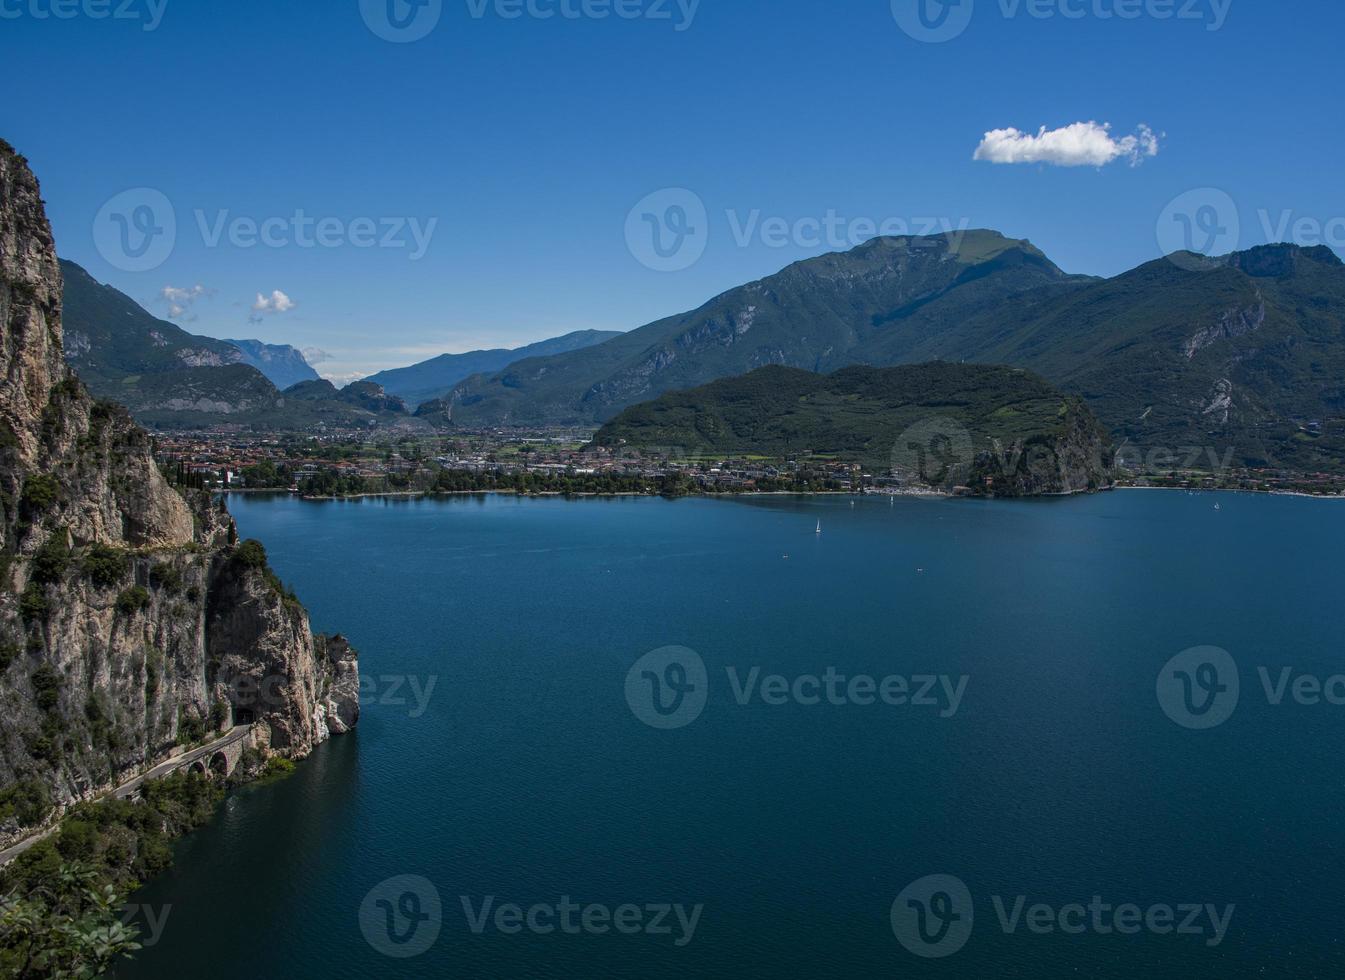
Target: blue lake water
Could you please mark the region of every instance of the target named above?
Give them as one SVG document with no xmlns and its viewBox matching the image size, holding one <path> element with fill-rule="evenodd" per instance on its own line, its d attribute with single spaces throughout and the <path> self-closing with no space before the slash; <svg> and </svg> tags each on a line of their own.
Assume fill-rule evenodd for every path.
<svg viewBox="0 0 1345 980">
<path fill-rule="evenodd" d="M 128 977 L 971 977 L 1337 977 L 1345 974 L 1345 707 L 1311 697 L 1311 681 L 1345 673 L 1345 506 L 1307 499 L 1124 492 L 1044 503 L 818 498 L 516 500 L 506 497 L 316 503 L 283 498 L 231 497 L 242 534 L 264 541 L 276 569 L 309 606 L 316 629 L 346 633 L 360 650 L 366 703 L 357 733 L 327 743 L 289 779 L 233 795 L 210 827 L 180 844 L 178 867 L 135 898 L 168 915 L 161 938 L 118 974 Z M 1241 679 L 1234 710 L 1222 725 L 1198 732 L 1172 720 L 1156 694 L 1165 663 L 1201 645 L 1226 649 Z M 706 670 L 702 713 L 676 730 L 645 724 L 651 702 L 627 701 L 627 674 L 643 655 L 671 645 L 693 650 Z M 914 955 L 895 935 L 891 909 L 908 885 L 934 874 L 965 884 L 972 908 L 943 918 L 966 945 L 942 959 Z M 886 677 L 967 679 L 958 705 L 889 704 L 872 692 Z M 1151 916 L 1134 934 L 1096 928 L 1065 907 L 1095 900 Z M 1160 906 L 1235 907 L 1219 940 L 1203 911 L 1195 935 L 1167 930 Z M 734 690 L 753 670 L 805 682 L 767 704 L 758 685 L 745 705 Z M 666 711 L 684 675 L 658 664 L 632 681 L 637 695 L 658 678 Z M 1311 678 L 1271 704 L 1257 670 Z M 672 912 L 651 930 L 660 905 L 702 906 L 691 938 Z M 564 896 L 591 913 L 571 912 L 573 930 L 556 929 Z M 494 911 L 510 903 L 535 912 L 533 927 Z M 1195 689 L 1195 699 L 1230 697 L 1227 683 Z M 483 931 L 472 931 L 471 916 L 493 895 Z M 832 668 L 836 705 L 814 683 Z M 928 913 L 946 912 L 931 894 L 914 897 Z"/>
</svg>

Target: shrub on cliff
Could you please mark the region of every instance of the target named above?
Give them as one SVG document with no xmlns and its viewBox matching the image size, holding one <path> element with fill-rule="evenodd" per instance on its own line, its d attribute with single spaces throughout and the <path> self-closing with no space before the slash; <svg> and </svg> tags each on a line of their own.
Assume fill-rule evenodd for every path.
<svg viewBox="0 0 1345 980">
<path fill-rule="evenodd" d="M 66 533 L 62 531 L 52 535 L 35 554 L 32 563 L 32 580 L 44 584 L 56 583 L 62 579 L 69 565 L 71 557 Z"/>
<path fill-rule="evenodd" d="M 52 803 L 49 791 L 45 783 L 36 779 L 22 779 L 6 789 L 0 791 L 0 823 L 14 817 L 22 828 L 38 825 L 51 810 Z"/>
<path fill-rule="evenodd" d="M 151 582 L 157 587 L 175 595 L 181 592 L 183 587 L 183 575 L 177 567 L 168 563 L 157 563 L 151 568 L 150 573 Z"/>
<path fill-rule="evenodd" d="M 116 605 L 118 611 L 127 616 L 133 615 L 148 606 L 151 600 L 150 594 L 144 587 L 136 585 L 123 591 L 117 596 Z"/>
<path fill-rule="evenodd" d="M 106 588 L 116 584 L 125 576 L 127 563 L 124 555 L 116 549 L 102 545 L 95 545 L 86 555 L 82 562 L 82 569 L 95 585 Z"/>
<path fill-rule="evenodd" d="M 268 559 L 265 549 L 261 542 L 254 539 L 248 539 L 239 544 L 233 554 L 233 560 L 243 567 L 248 569 L 259 570 L 267 568 Z"/>
<path fill-rule="evenodd" d="M 48 474 L 38 474 L 28 478 L 24 486 L 21 498 L 21 504 L 26 513 L 31 515 L 46 512 L 60 497 L 60 486 L 55 477 Z"/>
</svg>

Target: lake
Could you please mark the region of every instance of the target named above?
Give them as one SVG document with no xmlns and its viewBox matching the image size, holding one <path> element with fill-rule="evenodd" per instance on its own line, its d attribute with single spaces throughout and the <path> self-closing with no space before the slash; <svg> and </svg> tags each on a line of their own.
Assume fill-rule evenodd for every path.
<svg viewBox="0 0 1345 980">
<path fill-rule="evenodd" d="M 310 607 L 315 629 L 347 634 L 361 652 L 365 712 L 356 733 L 327 743 L 287 779 L 232 795 L 212 825 L 180 843 L 177 868 L 134 897 L 162 921 L 162 933 L 119 977 L 811 977 L 1336 977 L 1345 972 L 1344 830 L 1345 660 L 1345 509 L 1339 503 L 1281 497 L 1131 491 L 1045 502 L 815 497 L 302 501 L 286 497 L 232 496 L 241 534 L 264 541 L 276 569 Z"/>
</svg>

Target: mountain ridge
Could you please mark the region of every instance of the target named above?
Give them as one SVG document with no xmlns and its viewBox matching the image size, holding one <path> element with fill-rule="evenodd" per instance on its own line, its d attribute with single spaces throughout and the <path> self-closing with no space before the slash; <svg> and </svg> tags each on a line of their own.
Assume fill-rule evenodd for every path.
<svg viewBox="0 0 1345 980">
<path fill-rule="evenodd" d="M 848 252 L 826 254 L 793 263 L 774 275 L 725 291 L 694 310 L 655 321 L 590 350 L 516 363 L 504 372 L 467 379 L 452 392 L 456 418 L 463 423 L 601 422 L 630 405 L 670 390 L 694 386 L 773 363 L 820 372 L 854 363 L 849 353 L 888 328 L 897 310 L 912 316 L 935 305 L 958 282 L 975 303 L 992 304 L 1033 287 L 1072 280 L 1032 244 L 990 231 L 975 230 L 923 238 L 876 238 Z"/>
<path fill-rule="evenodd" d="M 942 360 L 1023 367 L 1087 401 L 1108 429 L 1146 454 L 1195 448 L 1245 466 L 1310 471 L 1345 468 L 1345 266 L 1330 248 L 1269 244 L 1211 259 L 1188 254 L 1159 258 L 1111 279 L 1068 275 L 1028 242 L 989 232 L 969 232 L 960 245 L 947 235 L 928 239 L 876 239 L 853 250 L 795 263 L 773 276 L 727 291 L 695 310 L 655 322 L 591 350 L 517 363 L 501 373 L 467 379 L 452 393 L 453 418 L 461 425 L 565 423 L 602 424 L 632 404 L 774 363 L 824 373 L 854 363 L 880 367 Z M 775 320 L 761 333 L 763 309 Z"/>
<path fill-rule="evenodd" d="M 362 380 L 380 384 L 388 393 L 403 397 L 413 409 L 424 403 L 443 398 L 462 380 L 475 374 L 502 370 L 518 360 L 563 353 L 596 345 L 620 336 L 618 331 L 580 330 L 517 348 L 470 351 L 459 354 L 445 354 L 405 367 L 381 371 Z"/>
</svg>

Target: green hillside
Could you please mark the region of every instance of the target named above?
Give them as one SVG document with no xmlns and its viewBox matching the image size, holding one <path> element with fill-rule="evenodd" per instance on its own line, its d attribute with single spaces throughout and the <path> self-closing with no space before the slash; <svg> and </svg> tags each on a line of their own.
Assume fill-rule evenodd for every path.
<svg viewBox="0 0 1345 980">
<path fill-rule="evenodd" d="M 675 456 L 751 454 L 783 459 L 811 455 L 827 455 L 860 462 L 878 472 L 897 471 L 907 482 L 949 489 L 958 484 L 1007 496 L 1095 489 L 1111 482 L 1109 441 L 1083 402 L 1065 395 L 1030 373 L 1007 368 L 934 363 L 916 366 L 887 368 L 851 367 L 826 375 L 776 366 L 678 392 L 626 409 L 600 430 L 595 440 L 599 445 L 655 448 Z"/>
<path fill-rule="evenodd" d="M 823 372 L 852 364 L 886 366 L 943 360 L 1026 367 L 1086 401 L 1126 449 L 1127 458 L 1197 459 L 1203 467 L 1242 465 L 1305 471 L 1345 470 L 1345 265 L 1328 247 L 1266 246 L 1214 260 L 1189 255 L 1155 261 L 1109 280 L 1065 276 L 1032 246 L 988 232 L 971 232 L 960 243 L 948 238 L 876 240 L 852 251 L 798 263 L 767 279 L 725 293 L 697 311 L 649 325 L 592 350 L 518 363 L 499 375 L 469 379 L 454 392 L 454 419 L 461 424 L 521 421 L 602 422 L 630 404 L 772 363 Z"/>
<path fill-rule="evenodd" d="M 142 424 L 162 428 L 194 428 L 226 422 L 273 428 L 304 430 L 320 424 L 328 426 L 362 426 L 372 422 L 396 423 L 409 418 L 400 399 L 386 398 L 377 386 L 354 386 L 340 393 L 326 382 L 311 381 L 326 397 L 288 398 L 256 368 L 245 363 L 245 353 L 233 343 L 189 334 L 173 323 L 157 318 L 115 288 L 99 283 L 74 262 L 62 261 L 66 358 L 96 396 L 125 405 Z"/>
</svg>

